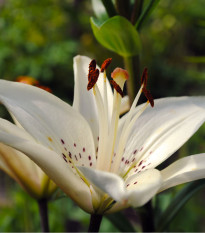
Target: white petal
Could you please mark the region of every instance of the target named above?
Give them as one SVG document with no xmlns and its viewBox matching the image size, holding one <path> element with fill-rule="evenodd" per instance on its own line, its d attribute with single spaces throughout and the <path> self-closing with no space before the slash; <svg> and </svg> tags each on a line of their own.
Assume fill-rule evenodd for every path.
<svg viewBox="0 0 205 233">
<path fill-rule="evenodd" d="M 130 161 L 134 158 L 140 162 L 143 160 L 143 166 L 151 168 L 155 167 L 165 160 L 184 144 L 197 130 L 203 123 L 205 119 L 205 97 L 182 97 L 176 98 L 167 98 L 156 100 L 154 108 L 147 108 L 143 114 L 138 118 L 129 137 L 123 157 L 124 156 Z M 137 108 L 136 111 L 137 112 L 139 108 Z"/>
<path fill-rule="evenodd" d="M 85 167 L 78 167 L 79 169 L 85 176 L 87 178 L 95 185 L 103 191 L 111 196 L 114 200 L 119 201 L 123 201 L 125 197 L 125 184 L 123 179 L 119 176 L 113 173 L 92 169 Z"/>
<path fill-rule="evenodd" d="M 93 212 L 93 208 L 92 203 L 90 191 L 88 187 L 79 177 L 79 176 L 74 174 L 74 172 L 62 158 L 55 152 L 45 147 L 30 140 L 25 139 L 25 138 L 16 136 L 17 133 L 7 132 L 0 127 L 0 142 L 12 147 L 24 153 L 40 167 L 53 181 L 83 209 L 88 212 Z M 21 130 L 18 128 L 13 126 L 13 131 L 15 131 L 15 128 L 17 132 Z"/>
<path fill-rule="evenodd" d="M 143 205 L 147 202 L 156 194 L 160 187 L 162 182 L 161 175 L 159 171 L 155 169 L 150 169 L 145 171 L 138 174 L 136 174 L 130 177 L 126 180 L 127 191 L 127 195 L 128 203 L 134 207 L 138 207 Z"/>
<path fill-rule="evenodd" d="M 163 181 L 160 191 L 162 191 L 171 187 L 184 183 L 192 181 L 199 179 L 205 178 L 205 153 L 201 154 L 199 154 L 182 158 L 173 163 L 169 166 L 161 171 L 161 173 Z"/>
<path fill-rule="evenodd" d="M 90 126 L 92 129 L 95 141 L 97 144 L 97 137 L 99 136 L 98 131 L 98 115 L 96 103 L 92 90 L 88 91 L 87 92 L 88 76 L 88 70 L 89 64 L 91 61 L 91 59 L 87 57 L 78 55 L 74 59 L 74 76 L 75 80 L 74 97 L 73 107 L 79 111 L 84 117 L 88 122 Z M 107 79 L 107 83 L 108 105 L 108 110 L 110 117 L 111 115 L 113 100 L 113 95 L 111 87 Z M 98 79 L 97 85 L 98 85 L 101 94 L 103 97 L 103 84 L 104 80 L 102 72 Z"/>
<path fill-rule="evenodd" d="M 68 156 L 69 152 L 72 154 L 73 160 L 76 164 L 83 165 L 81 164 L 87 165 L 92 164 L 94 167 L 96 161 L 94 143 L 91 130 L 86 120 L 75 110 L 70 106 L 53 95 L 40 89 L 29 85 L 1 80 L 0 81 L 0 101 L 5 105 L 27 132 L 35 138 L 34 139 L 47 147 L 51 148 L 60 154 L 63 153 Z"/>
<path fill-rule="evenodd" d="M 20 184 L 29 194 L 35 198 L 41 198 L 45 187 L 41 187 L 41 180 L 44 174 L 40 168 L 31 160 L 22 153 L 16 150 L 1 143 L 0 144 L 0 168 L 3 170 Z M 4 164 L 4 166 L 1 165 Z"/>
<path fill-rule="evenodd" d="M 127 204 L 131 205 L 135 207 L 141 206 L 151 199 L 157 192 L 160 187 L 161 183 L 161 176 L 159 171 L 155 169 L 151 169 L 141 173 L 141 174 L 130 177 L 125 183 L 123 179 L 119 176 L 113 173 L 101 171 L 84 167 L 79 167 L 83 174 L 95 185 L 103 191 L 111 196 L 114 200 L 122 203 L 122 205 L 127 206 Z"/>
</svg>

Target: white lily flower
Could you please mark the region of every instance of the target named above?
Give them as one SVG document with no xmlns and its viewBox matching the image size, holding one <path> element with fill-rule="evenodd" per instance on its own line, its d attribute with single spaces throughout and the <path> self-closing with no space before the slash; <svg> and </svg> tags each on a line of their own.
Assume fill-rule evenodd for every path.
<svg viewBox="0 0 205 233">
<path fill-rule="evenodd" d="M 1 143 L 0 144 L 0 169 L 2 170 L 6 173 L 18 183 L 20 184 L 20 185 L 29 195 L 38 200 L 48 198 L 50 198 L 57 188 L 56 184 L 43 172 L 41 168 L 36 165 L 33 161 L 24 154 L 12 148 Z"/>
<path fill-rule="evenodd" d="M 157 193 L 175 185 L 205 177 L 205 154 L 190 156 L 177 161 L 162 171 L 156 170 L 157 166 L 168 158 L 192 136 L 205 120 L 205 97 L 191 97 L 167 98 L 156 100 L 154 108 L 150 107 L 148 103 L 135 107 L 143 89 L 149 101 L 153 104 L 146 87 L 146 79 L 142 81 L 142 86 L 129 112 L 119 119 L 122 98 L 121 93 L 127 77 L 127 72 L 119 68 L 112 73 L 115 90 L 113 94 L 105 73 L 101 73 L 97 81 L 98 72 L 95 66 L 95 62 L 86 57 L 78 56 L 74 59 L 75 90 L 73 107 L 67 104 L 51 94 L 37 88 L 28 85 L 0 80 L 0 100 L 17 120 L 21 126 L 20 127 L 0 118 L 0 142 L 24 153 L 40 166 L 51 179 L 84 210 L 90 213 L 102 214 L 109 211 L 116 211 L 131 205 L 135 207 L 143 205 Z M 93 91 L 87 91 L 87 75 L 89 65 L 89 89 L 93 87 Z M 25 137 L 25 133 L 30 135 L 29 139 Z"/>
</svg>

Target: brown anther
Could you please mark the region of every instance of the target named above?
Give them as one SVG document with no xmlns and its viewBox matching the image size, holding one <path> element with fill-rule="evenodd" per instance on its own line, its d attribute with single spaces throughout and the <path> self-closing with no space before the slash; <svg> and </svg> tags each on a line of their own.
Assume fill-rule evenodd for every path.
<svg viewBox="0 0 205 233">
<path fill-rule="evenodd" d="M 110 80 L 110 82 L 113 87 L 121 96 L 121 97 L 125 96 L 123 94 L 123 92 L 121 88 L 114 80 Z"/>
<path fill-rule="evenodd" d="M 96 83 L 98 79 L 99 75 L 99 71 L 100 70 L 97 69 L 89 71 L 88 77 L 88 81 L 87 90 L 89 90 L 93 88 L 93 87 Z"/>
<path fill-rule="evenodd" d="M 110 64 L 112 60 L 112 58 L 109 58 L 107 59 L 102 63 L 101 68 L 101 72 L 104 72 L 104 69 L 105 71 Z"/>
<path fill-rule="evenodd" d="M 142 89 L 142 90 L 144 94 L 148 100 L 151 106 L 154 107 L 154 100 L 152 96 L 150 91 L 145 88 Z"/>
<path fill-rule="evenodd" d="M 148 73 L 148 69 L 146 68 L 144 68 L 141 78 L 141 86 L 143 83 L 144 87 L 145 89 L 147 85 Z"/>
<path fill-rule="evenodd" d="M 89 74 L 91 71 L 95 71 L 96 67 L 96 60 L 93 59 L 90 63 L 89 66 Z"/>
</svg>

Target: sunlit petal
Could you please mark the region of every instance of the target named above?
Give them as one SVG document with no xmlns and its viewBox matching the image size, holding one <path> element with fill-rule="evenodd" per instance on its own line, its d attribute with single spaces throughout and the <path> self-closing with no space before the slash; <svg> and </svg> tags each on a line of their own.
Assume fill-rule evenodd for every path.
<svg viewBox="0 0 205 233">
<path fill-rule="evenodd" d="M 44 172 L 68 195 L 85 210 L 88 212 L 92 212 L 93 210 L 91 197 L 89 188 L 75 172 L 75 170 L 72 170 L 64 160 L 55 152 L 33 141 L 22 138 L 24 137 L 14 136 L 17 133 L 7 132 L 0 127 L 0 141 L 5 144 L 14 148 L 22 152 L 28 156 L 32 160 L 41 167 Z M 20 130 L 16 126 L 16 130 L 18 131 Z M 15 132 L 15 128 L 12 129 Z"/>
<path fill-rule="evenodd" d="M 129 137 L 123 157 L 125 157 L 124 161 L 129 160 L 129 166 L 134 157 L 141 164 L 141 168 L 152 168 L 157 166 L 171 155 L 185 143 L 197 130 L 203 123 L 205 119 L 205 97 L 179 97 L 177 98 L 166 98 L 155 101 L 155 107 L 146 109 L 144 113 L 138 118 Z M 132 169 L 138 171 L 140 170 Z M 138 111 L 137 107 L 136 111 Z"/>
<path fill-rule="evenodd" d="M 184 183 L 192 181 L 199 179 L 205 178 L 205 153 L 201 154 L 199 154 L 186 157 L 180 159 L 173 163 L 169 166 L 161 171 L 161 173 L 163 181 L 160 191 L 162 191 L 171 187 Z"/>
<path fill-rule="evenodd" d="M 40 89 L 29 85 L 1 80 L 0 81 L 0 100 L 9 110 L 29 134 L 32 135 L 35 140 L 49 148 L 56 151 L 60 155 L 64 154 L 68 157 L 71 153 L 73 159 L 77 164 L 81 165 L 85 164 L 95 166 L 96 161 L 94 144 L 91 130 L 85 119 L 76 111 L 70 106 L 53 95 Z"/>
</svg>

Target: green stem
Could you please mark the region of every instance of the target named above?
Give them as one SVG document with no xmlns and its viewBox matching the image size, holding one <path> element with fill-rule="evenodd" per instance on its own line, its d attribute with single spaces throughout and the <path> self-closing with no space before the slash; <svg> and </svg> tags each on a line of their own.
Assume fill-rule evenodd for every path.
<svg viewBox="0 0 205 233">
<path fill-rule="evenodd" d="M 130 100 L 130 104 L 132 103 L 136 95 L 138 90 L 139 90 L 140 77 L 139 66 L 140 66 L 139 63 L 140 63 L 139 56 L 134 56 L 136 57 L 124 57 L 124 62 L 125 68 L 128 72 L 129 74 L 129 78 L 127 82 L 127 90 Z"/>
<path fill-rule="evenodd" d="M 142 207 L 142 210 L 140 214 L 141 221 L 142 227 L 143 232 L 153 232 L 155 231 L 154 220 L 153 209 L 151 201 L 150 201 Z"/>
<path fill-rule="evenodd" d="M 141 27 L 141 26 L 144 21 L 151 13 L 154 9 L 157 4 L 158 4 L 160 0 L 150 0 L 150 1 L 147 7 L 141 15 L 138 20 L 136 24 L 135 25 L 136 29 L 139 31 Z"/>
<path fill-rule="evenodd" d="M 135 1 L 132 12 L 131 16 L 131 20 L 130 20 L 133 25 L 135 24 L 139 17 L 140 17 L 143 5 L 143 0 L 135 0 Z"/>
<path fill-rule="evenodd" d="M 129 21 L 130 17 L 129 8 L 130 1 L 128 0 L 115 0 L 116 4 L 116 8 L 118 12 L 118 14 L 128 19 Z"/>
<path fill-rule="evenodd" d="M 39 211 L 41 220 L 41 224 L 42 232 L 49 232 L 48 216 L 48 211 L 47 202 L 48 200 L 44 198 L 45 199 L 42 199 L 38 200 Z"/>
<path fill-rule="evenodd" d="M 102 219 L 103 215 L 93 214 L 91 214 L 89 228 L 88 227 L 88 232 L 99 232 L 100 226 Z"/>
<path fill-rule="evenodd" d="M 113 16 L 117 15 L 117 13 L 113 4 L 112 0 L 101 0 L 109 16 L 109 17 L 113 17 Z"/>
</svg>

